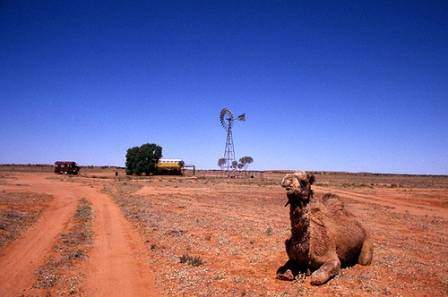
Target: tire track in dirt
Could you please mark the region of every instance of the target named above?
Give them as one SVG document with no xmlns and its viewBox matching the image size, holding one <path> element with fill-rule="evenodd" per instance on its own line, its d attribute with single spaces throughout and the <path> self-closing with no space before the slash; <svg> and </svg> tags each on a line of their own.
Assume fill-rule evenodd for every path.
<svg viewBox="0 0 448 297">
<path fill-rule="evenodd" d="M 86 274 L 86 281 L 82 288 L 86 296 L 160 296 L 154 285 L 154 277 L 148 266 L 147 252 L 142 239 L 138 233 L 123 216 L 119 208 L 108 195 L 101 193 L 100 189 L 76 179 L 71 182 L 67 182 L 56 179 L 47 179 L 51 174 L 28 174 L 20 173 L 20 180 L 27 183 L 26 186 L 18 188 L 13 185 L 1 185 L 0 189 L 6 189 L 10 191 L 23 191 L 49 194 L 55 196 L 49 206 L 45 209 L 36 223 L 23 233 L 21 237 L 12 242 L 1 251 L 0 258 L 0 297 L 21 295 L 31 288 L 36 279 L 35 270 L 42 265 L 50 254 L 59 234 L 68 228 L 68 224 L 76 209 L 77 203 L 81 198 L 85 198 L 91 202 L 95 216 L 93 228 L 94 236 L 94 242 L 87 261 L 79 268 Z"/>
<path fill-rule="evenodd" d="M 160 296 L 155 287 L 155 283 L 154 276 L 149 269 L 147 256 L 147 252 L 143 243 L 143 239 L 125 218 L 118 207 L 107 194 L 101 193 L 98 189 L 82 187 L 83 196 L 91 201 L 95 215 L 95 222 L 93 229 L 95 234 L 94 243 L 85 267 L 86 275 L 85 291 L 87 296 Z"/>
<path fill-rule="evenodd" d="M 76 207 L 79 196 L 75 195 L 74 184 L 70 183 L 62 183 L 48 180 L 45 175 L 39 174 L 21 174 L 21 180 L 26 180 L 27 186 L 20 189 L 22 191 L 29 191 L 53 195 L 54 197 L 50 204 L 43 212 L 37 222 L 33 225 L 19 238 L 11 243 L 3 249 L 0 255 L 0 296 L 19 296 L 26 289 L 32 286 L 35 279 L 34 272 L 45 260 L 55 242 L 57 235 L 64 229 Z"/>
</svg>

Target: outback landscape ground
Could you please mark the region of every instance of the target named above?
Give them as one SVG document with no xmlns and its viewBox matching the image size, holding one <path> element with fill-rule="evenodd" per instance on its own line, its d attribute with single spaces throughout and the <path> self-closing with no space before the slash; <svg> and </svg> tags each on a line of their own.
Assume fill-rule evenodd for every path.
<svg viewBox="0 0 448 297">
<path fill-rule="evenodd" d="M 448 176 L 428 176 L 332 173 L 316 172 L 315 195 L 331 192 L 337 194 L 370 232 L 374 240 L 374 257 L 371 265 L 342 268 L 342 273 L 324 285 L 317 287 L 310 285 L 308 277 L 299 276 L 292 283 L 275 279 L 276 271 L 287 259 L 283 241 L 290 235 L 290 225 L 285 193 L 279 184 L 285 172 L 267 172 L 230 180 L 212 172 L 198 172 L 196 176 L 173 177 L 169 176 L 126 177 L 121 170 L 116 178 L 114 169 L 83 169 L 80 176 L 73 177 L 56 175 L 45 168 L 14 168 L 10 166 L 0 169 L 0 296 L 385 296 L 448 296 Z"/>
</svg>

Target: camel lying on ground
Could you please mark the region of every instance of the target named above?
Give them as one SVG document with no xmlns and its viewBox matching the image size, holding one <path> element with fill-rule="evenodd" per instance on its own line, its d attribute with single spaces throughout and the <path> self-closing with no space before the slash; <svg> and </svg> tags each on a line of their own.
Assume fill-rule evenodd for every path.
<svg viewBox="0 0 448 297">
<path fill-rule="evenodd" d="M 286 251 L 290 260 L 277 270 L 277 278 L 287 280 L 294 280 L 296 274 L 304 272 L 311 275 L 311 284 L 316 285 L 323 284 L 339 273 L 341 265 L 345 266 L 354 264 L 369 265 L 372 259 L 373 251 L 373 243 L 363 226 L 344 208 L 344 204 L 333 194 L 325 194 L 319 199 L 314 197 L 311 187 L 315 180 L 314 176 L 301 172 L 285 175 L 281 183 L 287 193 L 288 201 L 285 206 L 290 205 L 291 237 L 285 241 Z"/>
</svg>

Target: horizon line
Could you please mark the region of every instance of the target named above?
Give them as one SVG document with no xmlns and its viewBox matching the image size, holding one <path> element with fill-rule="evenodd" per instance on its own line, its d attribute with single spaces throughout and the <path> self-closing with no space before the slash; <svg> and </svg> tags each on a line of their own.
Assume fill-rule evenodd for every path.
<svg viewBox="0 0 448 297">
<path fill-rule="evenodd" d="M 306 170 L 305 168 L 304 172 L 319 173 L 324 173 L 347 174 L 356 174 L 379 175 L 386 175 L 417 176 L 440 177 L 448 177 L 448 174 L 426 173 L 400 173 L 384 172 L 362 171 L 351 171 L 329 170 Z M 5 166 L 21 166 L 25 167 L 40 166 L 54 166 L 54 164 L 48 163 L 0 163 L 0 167 Z M 249 172 L 253 171 L 258 172 L 294 172 L 300 169 L 286 169 L 264 169 L 244 170 Z M 77 164 L 81 167 L 88 167 L 99 168 L 103 167 L 108 168 L 114 168 L 125 169 L 125 166 L 113 165 L 98 165 L 88 164 L 90 165 Z M 196 168 L 195 171 L 201 170 L 205 170 L 222 171 L 222 169 L 216 168 Z"/>
</svg>

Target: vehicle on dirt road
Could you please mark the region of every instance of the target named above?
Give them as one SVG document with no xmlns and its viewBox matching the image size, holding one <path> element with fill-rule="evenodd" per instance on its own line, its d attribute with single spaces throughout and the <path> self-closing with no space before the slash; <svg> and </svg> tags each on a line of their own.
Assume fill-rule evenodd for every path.
<svg viewBox="0 0 448 297">
<path fill-rule="evenodd" d="M 80 168 L 77 164 L 76 162 L 70 161 L 56 161 L 54 165 L 54 171 L 56 174 L 60 174 L 77 175 L 79 172 Z"/>
</svg>

